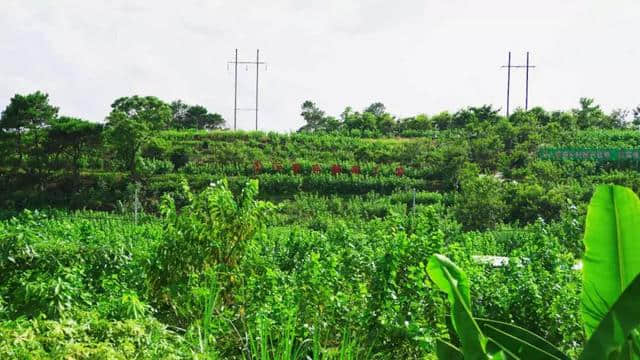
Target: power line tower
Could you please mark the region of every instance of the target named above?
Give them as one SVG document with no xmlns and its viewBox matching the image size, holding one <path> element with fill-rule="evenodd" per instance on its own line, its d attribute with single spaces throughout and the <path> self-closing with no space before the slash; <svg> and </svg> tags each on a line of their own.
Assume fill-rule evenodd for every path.
<svg viewBox="0 0 640 360">
<path fill-rule="evenodd" d="M 246 111 L 255 111 L 255 129 L 258 130 L 258 126 L 259 82 L 259 71 L 260 65 L 266 65 L 266 63 L 260 61 L 260 56 L 259 49 L 257 49 L 256 54 L 256 61 L 238 61 L 238 49 L 235 49 L 235 56 L 234 60 L 227 63 L 227 69 L 230 64 L 234 64 L 234 130 L 237 130 L 237 110 Z M 246 69 L 248 70 L 249 65 L 256 65 L 256 76 L 255 99 L 255 108 L 238 108 L 237 101 L 238 79 L 238 65 L 246 65 Z"/>
<path fill-rule="evenodd" d="M 506 116 L 509 117 L 510 111 L 509 113 L 510 106 L 509 108 L 510 102 L 510 90 L 511 68 L 526 68 L 525 98 L 525 110 L 528 110 L 528 103 L 529 81 L 529 69 L 537 67 L 530 64 L 529 58 L 529 52 L 526 53 L 526 65 L 511 65 L 511 53 L 509 50 L 508 55 L 508 61 L 507 65 L 502 66 L 501 68 L 507 68 L 507 89 L 506 112 Z"/>
</svg>

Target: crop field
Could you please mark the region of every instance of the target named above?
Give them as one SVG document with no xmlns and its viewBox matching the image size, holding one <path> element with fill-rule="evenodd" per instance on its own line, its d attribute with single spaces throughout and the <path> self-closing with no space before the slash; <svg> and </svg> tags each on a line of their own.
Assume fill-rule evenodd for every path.
<svg viewBox="0 0 640 360">
<path fill-rule="evenodd" d="M 344 129 L 286 134 L 162 127 L 154 130 L 153 122 L 117 109 L 128 101 L 147 101 L 146 109 L 160 105 L 154 99 L 126 98 L 113 109 L 106 126 L 56 116 L 45 126 L 11 131 L 6 110 L 0 140 L 0 359 L 593 359 L 638 359 L 640 339 L 637 305 L 640 296 L 639 263 L 640 167 L 636 159 L 604 160 L 550 160 L 537 157 L 541 148 L 640 149 L 640 133 L 629 126 L 614 126 L 610 116 L 590 107 L 554 114 L 538 108 L 506 118 L 484 108 L 469 108 L 450 115 L 437 114 L 438 124 L 409 129 L 384 130 L 378 129 Z"/>
</svg>

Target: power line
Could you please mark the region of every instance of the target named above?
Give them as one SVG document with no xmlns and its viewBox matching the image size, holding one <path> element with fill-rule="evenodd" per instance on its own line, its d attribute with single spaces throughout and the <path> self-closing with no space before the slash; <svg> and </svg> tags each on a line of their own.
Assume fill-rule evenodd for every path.
<svg viewBox="0 0 640 360">
<path fill-rule="evenodd" d="M 238 49 L 235 49 L 235 57 L 234 61 L 230 61 L 226 64 L 234 64 L 234 130 L 237 130 L 237 111 L 255 111 L 255 129 L 258 130 L 258 117 L 259 91 L 259 71 L 260 65 L 266 65 L 266 63 L 260 61 L 260 57 L 259 49 L 257 49 L 256 54 L 256 61 L 238 61 Z M 249 65 L 256 65 L 256 76 L 255 99 L 255 108 L 238 108 L 237 102 L 238 74 L 238 64 L 247 65 L 247 70 Z"/>
<path fill-rule="evenodd" d="M 525 110 L 528 110 L 528 104 L 529 82 L 529 68 L 534 68 L 537 66 L 530 65 L 529 56 L 529 52 L 526 53 L 526 65 L 511 65 L 511 53 L 509 50 L 508 55 L 508 61 L 507 65 L 501 66 L 501 68 L 507 68 L 508 72 L 507 81 L 507 89 L 506 112 L 506 116 L 509 117 L 510 111 L 509 113 L 510 107 L 510 88 L 511 68 L 525 68 L 526 70 L 525 98 Z"/>
</svg>

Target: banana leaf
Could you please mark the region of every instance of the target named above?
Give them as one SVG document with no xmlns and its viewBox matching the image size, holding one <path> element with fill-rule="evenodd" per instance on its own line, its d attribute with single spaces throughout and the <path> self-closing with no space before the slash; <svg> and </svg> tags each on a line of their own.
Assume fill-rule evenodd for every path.
<svg viewBox="0 0 640 360">
<path fill-rule="evenodd" d="M 463 353 L 456 347 L 450 343 L 440 339 L 436 339 L 436 354 L 438 359 L 445 360 L 464 360 Z"/>
<path fill-rule="evenodd" d="M 587 342 L 579 359 L 584 360 L 619 359 L 632 360 L 640 359 L 637 349 L 637 331 L 633 330 L 640 326 L 640 275 L 635 278 L 631 284 L 622 294 L 601 322 Z"/>
<path fill-rule="evenodd" d="M 583 289 L 581 301 L 581 309 L 587 338 L 590 338 L 597 327 L 626 288 L 640 272 L 640 201 L 633 191 L 624 187 L 612 185 L 600 185 L 596 190 L 591 200 L 588 210 L 584 237 L 585 253 L 583 260 Z M 625 341 L 626 338 L 617 337 L 620 342 Z"/>
<path fill-rule="evenodd" d="M 465 360 L 485 360 L 489 358 L 486 353 L 485 347 L 487 341 L 473 317 L 470 310 L 469 282 L 464 273 L 446 257 L 441 255 L 435 255 L 430 258 L 427 267 L 427 272 L 435 284 L 442 290 L 447 293 L 451 305 L 452 321 L 461 343 L 461 348 Z"/>
<path fill-rule="evenodd" d="M 507 323 L 488 319 L 476 318 L 476 320 L 484 334 L 503 349 L 519 358 L 534 360 L 569 360 L 569 358 L 553 345 L 541 337 L 521 327 Z"/>
</svg>

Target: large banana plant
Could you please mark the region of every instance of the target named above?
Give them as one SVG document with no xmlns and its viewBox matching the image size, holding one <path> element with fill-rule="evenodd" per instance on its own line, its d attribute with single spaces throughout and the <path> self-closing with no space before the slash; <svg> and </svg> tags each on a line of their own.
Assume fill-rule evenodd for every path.
<svg viewBox="0 0 640 360">
<path fill-rule="evenodd" d="M 578 360 L 640 360 L 640 200 L 630 189 L 612 185 L 602 185 L 596 189 L 588 209 L 584 240 L 586 250 L 583 260 L 583 291 L 581 301 L 581 310 L 587 342 Z M 549 342 L 527 330 L 511 324 L 485 319 L 474 318 L 471 311 L 469 281 L 464 272 L 443 255 L 433 255 L 429 261 L 427 271 L 433 282 L 447 294 L 451 307 L 451 323 L 459 339 L 460 348 L 442 339 L 437 342 L 437 357 L 442 360 L 494 359 L 569 360 L 567 356 Z"/>
</svg>

